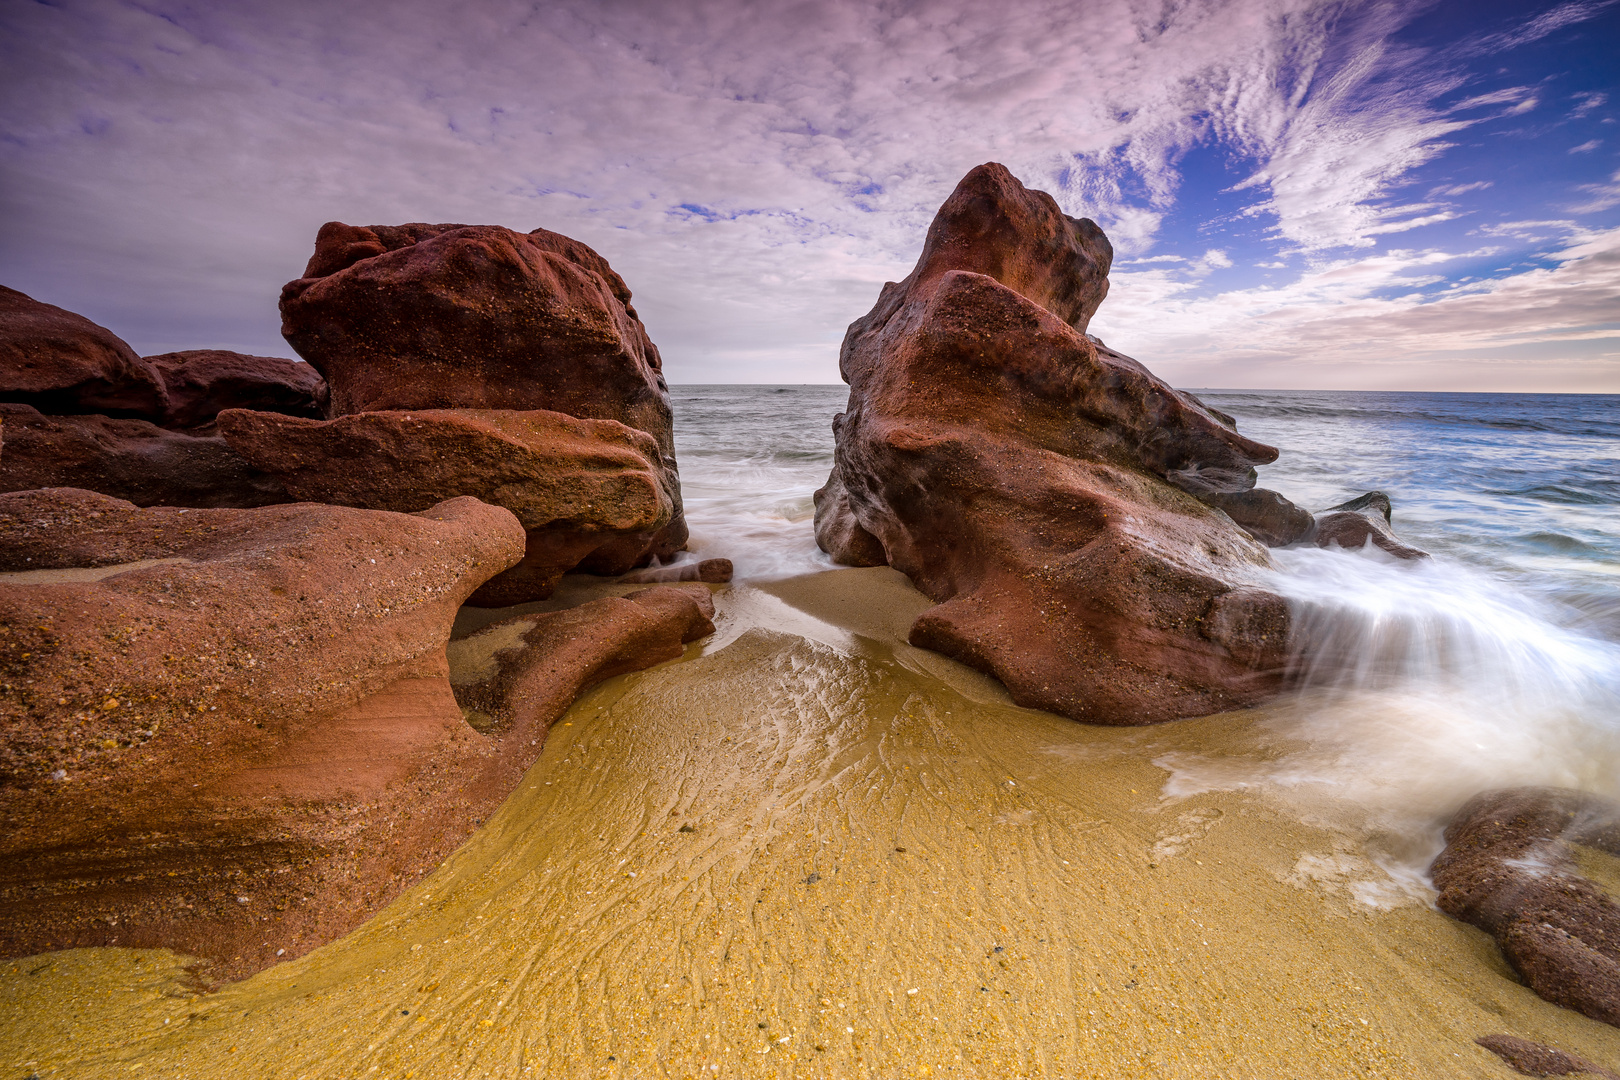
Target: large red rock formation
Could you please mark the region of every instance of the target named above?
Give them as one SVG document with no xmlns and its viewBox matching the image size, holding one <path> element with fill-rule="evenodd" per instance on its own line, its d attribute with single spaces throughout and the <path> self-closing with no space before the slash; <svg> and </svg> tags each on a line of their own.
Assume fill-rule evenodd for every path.
<svg viewBox="0 0 1620 1080">
<path fill-rule="evenodd" d="M 317 947 L 352 928 L 441 861 L 505 798 L 538 755 L 547 728 L 585 685 L 681 656 L 684 644 L 712 631 L 712 602 L 705 586 L 663 587 L 506 624 L 490 648 L 487 635 L 445 649 L 459 606 L 478 585 L 522 557 L 525 533 L 509 512 L 463 496 L 412 515 L 304 503 L 253 510 L 144 509 L 86 491 L 59 489 L 0 495 L 0 821 L 0 957 L 82 945 L 162 946 L 213 960 L 209 979 L 234 978 Z"/>
<path fill-rule="evenodd" d="M 1580 872 L 1573 856 L 1574 844 L 1620 856 L 1620 805 L 1592 795 L 1567 789 L 1518 788 L 1481 793 L 1460 810 L 1445 830 L 1446 847 L 1431 868 L 1440 909 L 1491 934 L 1518 975 L 1542 998 L 1620 1027 L 1620 903 Z"/>
<path fill-rule="evenodd" d="M 0 401 L 28 404 L 46 413 L 67 414 L 95 413 L 160 420 L 168 404 L 162 377 L 124 342 L 108 330 L 79 315 L 33 299 L 17 290 L 0 287 Z"/>
<path fill-rule="evenodd" d="M 251 409 L 311 418 L 324 418 L 327 394 L 324 380 L 309 364 L 278 357 L 255 356 L 220 350 L 192 350 L 158 355 L 144 358 L 161 376 L 168 395 L 168 407 L 163 419 L 164 426 L 194 430 L 211 424 L 223 409 Z"/>
<path fill-rule="evenodd" d="M 414 512 L 461 493 L 510 509 L 532 538 L 523 563 L 485 585 L 471 600 L 486 606 L 505 606 L 549 595 L 563 573 L 602 546 L 628 537 L 643 546 L 672 520 L 675 511 L 658 447 L 652 436 L 612 420 L 580 420 L 557 412 L 458 409 L 358 413 L 323 422 L 236 409 L 219 414 L 218 425 L 228 444 L 254 468 L 283 482 L 291 498 L 375 509 Z"/>
<path fill-rule="evenodd" d="M 99 415 L 47 416 L 28 405 L 0 403 L 4 445 L 0 453 L 0 492 L 59 487 L 81 488 L 124 499 L 142 507 L 159 505 L 213 508 L 246 508 L 291 501 L 281 481 L 252 467 L 218 435 L 193 434 L 169 429 L 144 420 L 111 418 Z"/>
<path fill-rule="evenodd" d="M 11 956 L 76 945 L 166 946 L 221 961 L 220 975 L 238 974 L 311 948 L 352 926 L 448 853 L 507 790 L 488 779 L 503 752 L 466 726 L 449 686 L 444 646 L 459 606 L 478 585 L 522 557 L 523 531 L 509 512 L 463 497 L 414 516 L 303 503 L 252 510 L 144 509 L 90 492 L 55 489 L 0 495 L 0 709 L 5 735 L 0 771 L 0 953 Z"/>
<path fill-rule="evenodd" d="M 911 639 L 997 676 L 1018 702 L 1090 721 L 1132 725 L 1202 714 L 1259 701 L 1280 686 L 1288 624 L 1287 604 L 1256 584 L 1269 559 L 1260 543 L 1192 495 L 1246 490 L 1276 450 L 1245 438 L 1132 359 L 1098 346 L 1084 331 L 1106 291 L 1112 247 L 1095 223 L 1065 217 L 1049 195 L 1027 190 L 999 164 L 973 169 L 941 208 L 910 277 L 885 286 L 873 311 L 850 326 L 841 355 L 841 372 L 851 388 L 848 409 L 835 420 L 836 467 L 817 499 L 817 536 L 834 558 L 861 566 L 886 560 L 938 603 L 912 627 Z"/>
<path fill-rule="evenodd" d="M 659 355 L 634 310 L 629 289 L 602 257 L 581 242 L 541 229 L 526 234 L 495 226 L 425 225 L 356 227 L 334 222 L 323 226 L 304 276 L 283 288 L 283 334 L 330 383 L 332 416 L 363 412 L 438 409 L 551 410 L 584 419 L 611 420 L 650 434 L 657 444 L 675 515 L 651 538 L 629 534 L 582 556 L 585 568 L 614 573 L 681 549 L 687 536 L 680 505 L 668 395 Z M 557 557 L 556 536 L 535 536 L 538 561 Z"/>
</svg>

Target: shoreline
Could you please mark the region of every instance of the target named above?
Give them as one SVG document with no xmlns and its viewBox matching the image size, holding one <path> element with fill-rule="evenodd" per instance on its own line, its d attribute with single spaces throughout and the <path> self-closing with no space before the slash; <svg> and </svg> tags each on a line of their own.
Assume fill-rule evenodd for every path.
<svg viewBox="0 0 1620 1080">
<path fill-rule="evenodd" d="M 1367 850 L 1344 830 L 1306 824 L 1257 792 L 1214 792 L 1164 799 L 1164 753 L 1214 753 L 1249 742 L 1265 708 L 1141 728 L 1099 728 L 1011 705 L 993 680 L 903 642 L 912 617 L 929 603 L 892 569 L 838 570 L 720 592 L 715 639 L 688 647 L 685 657 L 587 690 L 551 730 L 537 765 L 486 824 L 431 875 L 349 935 L 302 958 L 200 997 L 188 992 L 183 958 L 161 950 L 83 949 L 8 962 L 0 971 L 0 1063 L 49 1075 L 315 1076 L 1034 1076 L 1515 1075 L 1473 1039 L 1499 1032 L 1547 1043 L 1609 1065 L 1620 1063 L 1620 1031 L 1543 1001 L 1514 980 L 1487 936 L 1417 902 L 1376 911 L 1349 895 Z"/>
</svg>

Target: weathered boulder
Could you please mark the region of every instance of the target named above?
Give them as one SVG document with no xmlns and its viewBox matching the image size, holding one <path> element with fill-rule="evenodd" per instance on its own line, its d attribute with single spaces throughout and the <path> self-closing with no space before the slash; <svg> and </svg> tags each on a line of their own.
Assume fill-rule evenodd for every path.
<svg viewBox="0 0 1620 1080">
<path fill-rule="evenodd" d="M 1204 714 L 1261 700 L 1280 686 L 1289 620 L 1287 604 L 1258 584 L 1269 559 L 1262 545 L 1192 495 L 1246 490 L 1277 451 L 1243 437 L 1135 361 L 1089 340 L 1085 325 L 1106 293 L 1112 247 L 1095 223 L 1065 217 L 1048 194 L 1026 190 L 1002 166 L 974 168 L 940 209 L 911 276 L 885 286 L 874 310 L 848 328 L 840 368 L 851 388 L 848 409 L 835 420 L 835 470 L 817 500 L 817 538 L 836 560 L 863 566 L 886 560 L 938 603 L 912 626 L 911 643 L 941 651 L 1001 679 L 1017 702 L 1090 721 L 1129 725 Z"/>
<path fill-rule="evenodd" d="M 309 950 L 347 930 L 439 861 L 509 789 L 502 778 L 533 758 L 535 747 L 493 743 L 466 726 L 449 685 L 445 647 L 458 607 L 478 585 L 522 557 L 524 532 L 508 511 L 463 497 L 411 515 L 303 503 L 250 510 L 144 509 L 84 490 L 54 489 L 0 495 L 0 821 L 0 954 L 13 956 L 78 945 L 164 946 L 217 960 L 216 976 L 234 976 Z"/>
<path fill-rule="evenodd" d="M 1393 531 L 1391 502 L 1386 494 L 1374 491 L 1315 514 L 1313 538 L 1319 547 L 1362 548 L 1370 541 L 1373 545 L 1395 557 L 1408 560 L 1427 558 L 1429 553 L 1403 543 Z"/>
<path fill-rule="evenodd" d="M 503 606 L 548 597 L 562 575 L 601 548 L 631 542 L 636 556 L 672 520 L 675 510 L 656 442 L 650 435 L 614 421 L 577 419 L 557 412 L 455 409 L 358 413 L 322 422 L 262 412 L 231 410 L 219 414 L 218 426 L 228 444 L 253 467 L 283 482 L 291 498 L 410 513 L 462 493 L 512 510 L 531 538 L 525 562 L 484 585 L 471 601 L 486 606 Z"/>
<path fill-rule="evenodd" d="M 16 290 L 0 287 L 0 401 L 27 404 L 49 414 L 95 413 L 160 420 L 168 403 L 162 377 L 117 336 L 82 316 L 36 300 Z"/>
<path fill-rule="evenodd" d="M 1258 541 L 1270 547 L 1284 547 L 1315 537 L 1316 519 L 1310 512 L 1296 505 L 1275 491 L 1259 488 L 1240 492 L 1214 492 L 1202 496 L 1203 501 L 1223 511 Z"/>
<path fill-rule="evenodd" d="M 191 350 L 146 357 L 144 361 L 160 374 L 168 396 L 168 407 L 162 418 L 164 426 L 189 430 L 210 425 L 221 410 L 239 408 L 259 410 L 317 419 L 325 416 L 327 389 L 324 381 L 311 365 L 278 357 L 255 356 L 220 350 Z"/>
<path fill-rule="evenodd" d="M 284 286 L 281 304 L 284 337 L 329 381 L 331 414 L 438 409 L 548 410 L 584 419 L 615 421 L 652 435 L 658 446 L 665 488 L 675 507 L 670 521 L 651 536 L 629 533 L 608 545 L 565 540 L 553 534 L 533 537 L 533 561 L 543 565 L 574 551 L 591 572 L 616 573 L 677 552 L 686 542 L 668 396 L 659 355 L 631 304 L 631 291 L 600 255 L 580 242 L 540 228 L 527 234 L 496 226 L 436 225 L 354 226 L 333 222 L 322 227 L 305 276 Z M 514 588 L 497 602 L 518 602 Z"/>
<path fill-rule="evenodd" d="M 449 645 L 452 685 L 469 723 L 482 732 L 518 735 L 544 731 L 584 688 L 618 674 L 639 670 L 682 656 L 685 645 L 713 633 L 713 600 L 707 588 L 661 586 L 617 597 L 599 599 L 556 612 L 522 615 L 493 624 Z"/>
<path fill-rule="evenodd" d="M 291 501 L 281 481 L 252 467 L 218 435 L 196 435 L 168 429 L 144 420 L 112 418 L 100 415 L 46 416 L 29 405 L 0 403 L 4 445 L 0 455 L 0 492 L 59 487 L 82 488 L 129 501 L 140 506 L 160 505 L 217 508 L 246 508 Z"/>
<path fill-rule="evenodd" d="M 1485 792 L 1464 805 L 1445 830 L 1446 847 L 1431 867 L 1439 908 L 1453 917 L 1481 928 L 1495 938 L 1508 962 L 1540 997 L 1620 1027 L 1620 902 L 1578 871 L 1571 845 L 1581 845 L 1620 856 L 1620 805 L 1593 795 L 1565 789 L 1531 787 Z"/>
</svg>

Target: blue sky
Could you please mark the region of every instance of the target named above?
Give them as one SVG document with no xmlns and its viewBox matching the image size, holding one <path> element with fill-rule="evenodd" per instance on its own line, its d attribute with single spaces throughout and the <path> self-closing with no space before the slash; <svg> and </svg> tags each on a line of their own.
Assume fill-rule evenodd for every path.
<svg viewBox="0 0 1620 1080">
<path fill-rule="evenodd" d="M 833 382 L 843 327 L 870 307 L 882 282 L 908 272 L 933 212 L 967 168 L 992 159 L 1106 227 L 1118 250 L 1113 289 L 1092 330 L 1181 386 L 1620 391 L 1620 2 L 1321 3 L 1302 0 L 740 3 L 733 0 L 381 3 L 10 0 L 0 4 L 0 282 L 100 320 L 145 353 L 212 346 L 288 356 L 274 305 L 281 283 L 299 274 L 321 222 L 457 221 L 551 228 L 595 245 L 627 279 L 674 382 Z"/>
</svg>

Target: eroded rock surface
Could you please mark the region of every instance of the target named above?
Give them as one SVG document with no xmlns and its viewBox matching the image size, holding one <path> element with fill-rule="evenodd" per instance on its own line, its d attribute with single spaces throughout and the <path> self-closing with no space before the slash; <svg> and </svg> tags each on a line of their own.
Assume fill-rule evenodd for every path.
<svg viewBox="0 0 1620 1080">
<path fill-rule="evenodd" d="M 511 771 L 538 749 L 493 743 L 466 726 L 449 685 L 445 646 L 457 609 L 480 583 L 521 559 L 524 531 L 508 511 L 463 497 L 411 515 L 303 503 L 250 510 L 145 509 L 87 491 L 54 489 L 0 495 L 0 711 L 6 734 L 0 774 L 0 953 L 13 956 L 78 945 L 165 946 L 216 960 L 215 977 L 235 976 L 305 951 L 349 929 L 448 854 L 508 790 Z"/>
<path fill-rule="evenodd" d="M 910 277 L 885 286 L 874 310 L 848 328 L 840 368 L 851 389 L 848 409 L 835 420 L 836 468 L 817 500 L 817 540 L 839 561 L 862 566 L 886 560 L 939 604 L 916 620 L 910 639 L 997 676 L 1019 702 L 1089 721 L 1136 724 L 1208 713 L 1261 700 L 1280 685 L 1288 627 L 1287 604 L 1257 584 L 1269 557 L 1259 543 L 1192 495 L 1245 491 L 1276 450 L 1247 439 L 1133 360 L 1088 339 L 1085 325 L 1106 293 L 1112 247 L 1094 222 L 1067 218 L 1047 194 L 1027 190 L 999 164 L 973 169 L 941 208 Z"/>
<path fill-rule="evenodd" d="M 1257 540 L 1269 547 L 1284 547 L 1313 538 L 1317 529 L 1314 515 L 1273 490 L 1253 488 L 1246 491 L 1225 493 L 1210 493 L 1203 496 L 1203 501 L 1223 511 Z"/>
<path fill-rule="evenodd" d="M 483 586 L 472 601 L 485 606 L 504 606 L 548 597 L 563 574 L 601 549 L 632 548 L 617 572 L 633 566 L 645 547 L 674 519 L 676 503 L 669 492 L 658 446 L 652 436 L 614 421 L 580 420 L 557 412 L 455 409 L 359 413 L 324 422 L 235 409 L 220 414 L 218 425 L 229 446 L 253 466 L 283 483 L 292 498 L 378 509 L 414 511 L 463 493 L 512 510 L 529 535 L 525 562 Z"/>
<path fill-rule="evenodd" d="M 146 420 L 113 418 L 101 415 L 47 416 L 28 405 L 0 403 L 4 445 L 0 453 L 0 491 L 24 491 L 41 488 L 68 487 L 87 489 L 142 505 L 214 508 L 248 508 L 291 501 L 281 481 L 252 467 L 217 434 L 195 434 L 168 429 Z"/>
<path fill-rule="evenodd" d="M 0 401 L 27 404 L 49 414 L 101 413 L 159 421 L 168 405 L 162 377 L 115 334 L 78 314 L 36 300 L 16 290 L 0 287 Z"/>
<path fill-rule="evenodd" d="M 544 732 L 584 688 L 618 674 L 643 669 L 682 656 L 685 645 L 713 633 L 714 602 L 706 586 L 660 586 L 619 597 L 602 598 L 556 612 L 523 615 L 500 621 L 450 645 L 451 679 L 458 700 L 475 728 L 520 739 Z"/>
<path fill-rule="evenodd" d="M 668 522 L 650 535 L 632 531 L 605 545 L 548 531 L 531 536 L 530 558 L 479 603 L 507 604 L 548 594 L 549 566 L 569 556 L 592 573 L 619 573 L 681 550 L 686 540 L 667 391 L 658 353 L 631 305 L 631 292 L 603 258 L 584 244 L 542 229 L 527 234 L 496 226 L 438 225 L 354 226 L 333 222 L 322 227 L 305 276 L 285 286 L 281 303 L 284 336 L 329 382 L 333 417 L 365 412 L 446 409 L 553 411 L 583 419 L 614 421 L 651 435 L 657 445 L 663 486 L 675 509 Z"/>
<path fill-rule="evenodd" d="M 1319 547 L 1363 548 L 1369 542 L 1390 555 L 1407 560 L 1427 558 L 1429 553 L 1403 543 L 1393 531 L 1391 501 L 1385 493 L 1374 491 L 1315 514 L 1315 525 L 1311 537 Z"/>
<path fill-rule="evenodd" d="M 256 356 L 221 350 L 191 350 L 146 357 L 144 361 L 160 374 L 168 396 L 168 405 L 163 417 L 164 426 L 186 429 L 208 427 L 220 412 L 227 409 L 252 409 L 318 419 L 325 416 L 327 389 L 324 381 L 311 365 L 278 357 Z"/>
<path fill-rule="evenodd" d="M 1555 788 L 1517 788 L 1480 794 L 1462 808 L 1445 830 L 1446 847 L 1431 868 L 1441 910 L 1492 935 L 1516 972 L 1542 998 L 1620 1027 L 1620 904 L 1578 870 L 1571 845 L 1581 845 L 1620 856 L 1620 805 L 1585 793 Z"/>
</svg>

